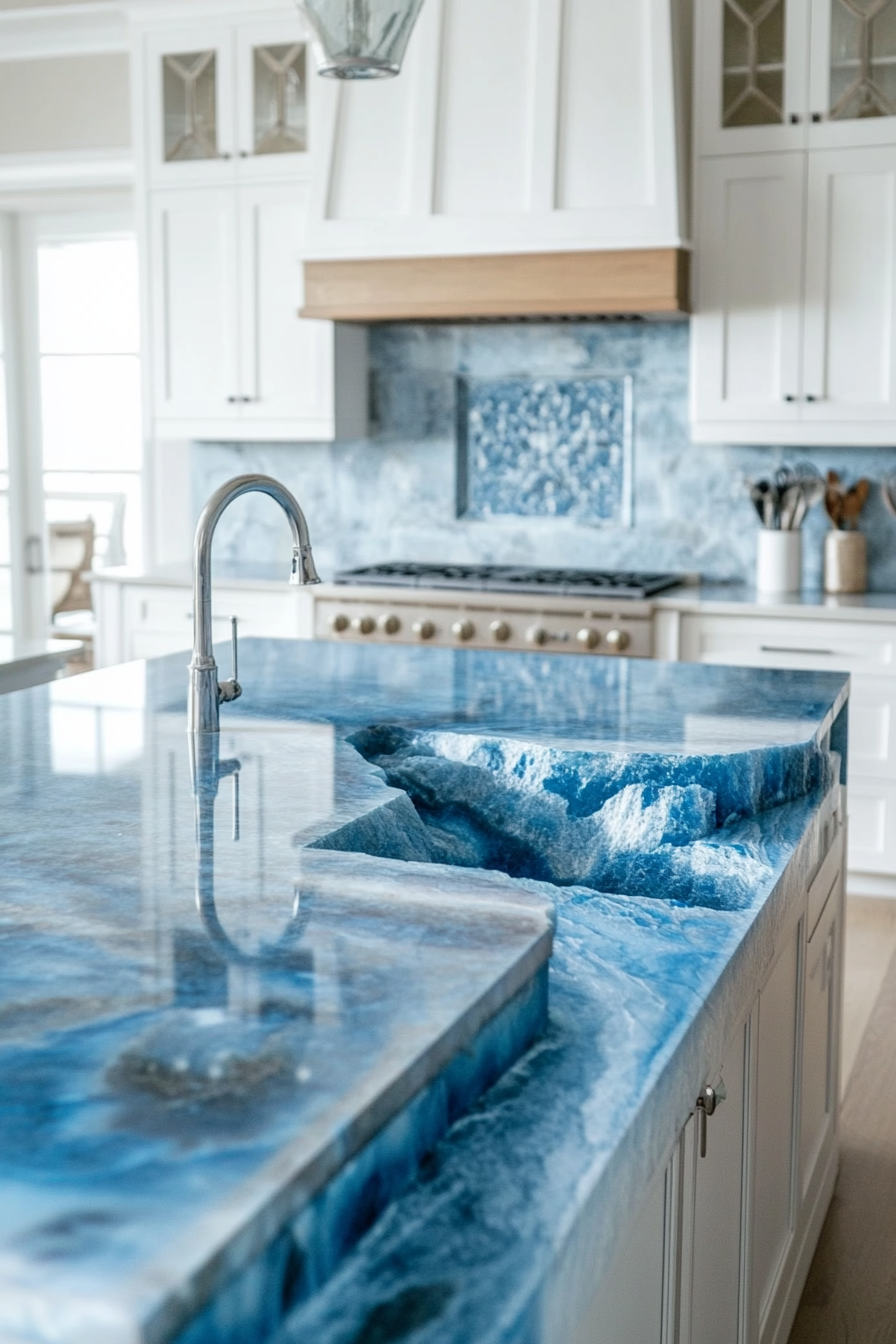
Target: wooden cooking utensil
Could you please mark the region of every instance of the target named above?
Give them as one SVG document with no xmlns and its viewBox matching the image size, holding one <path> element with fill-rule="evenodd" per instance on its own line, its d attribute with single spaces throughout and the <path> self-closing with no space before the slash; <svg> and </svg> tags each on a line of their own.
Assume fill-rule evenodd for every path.
<svg viewBox="0 0 896 1344">
<path fill-rule="evenodd" d="M 869 480 L 861 478 L 858 482 L 847 490 L 841 499 L 846 530 L 857 530 L 859 517 L 867 500 L 870 488 Z"/>
<path fill-rule="evenodd" d="M 827 474 L 827 487 L 825 493 L 825 508 L 834 527 L 838 529 L 842 527 L 844 514 L 843 507 L 843 494 L 839 476 L 835 471 L 829 470 Z"/>
</svg>

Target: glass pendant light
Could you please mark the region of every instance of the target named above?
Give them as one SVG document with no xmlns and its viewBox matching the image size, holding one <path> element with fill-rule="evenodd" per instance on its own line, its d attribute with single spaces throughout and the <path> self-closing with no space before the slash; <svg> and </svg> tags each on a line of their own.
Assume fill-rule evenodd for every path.
<svg viewBox="0 0 896 1344">
<path fill-rule="evenodd" d="M 318 72 L 322 75 L 343 79 L 374 79 L 398 75 L 414 24 L 424 0 L 297 0 L 298 7 L 309 23 Z"/>
</svg>

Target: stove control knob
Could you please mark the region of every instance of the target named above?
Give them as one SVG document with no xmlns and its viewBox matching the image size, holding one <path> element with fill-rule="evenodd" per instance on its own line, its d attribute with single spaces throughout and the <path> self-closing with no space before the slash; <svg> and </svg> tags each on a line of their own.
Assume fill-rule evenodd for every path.
<svg viewBox="0 0 896 1344">
<path fill-rule="evenodd" d="M 511 637 L 512 631 L 510 625 L 505 621 L 499 619 L 491 622 L 489 629 L 491 634 L 496 642 L 502 643 L 507 641 Z"/>
<path fill-rule="evenodd" d="M 527 631 L 526 638 L 529 643 L 541 646 L 547 643 L 550 637 L 549 632 L 542 626 L 533 625 Z"/>
<path fill-rule="evenodd" d="M 575 637 L 584 649 L 596 649 L 600 641 L 600 630 L 595 630 L 593 626 L 585 625 Z"/>
<path fill-rule="evenodd" d="M 608 632 L 606 636 L 606 642 L 614 652 L 623 652 L 628 648 L 631 642 L 631 637 L 626 631 L 622 631 L 617 629 L 613 629 Z"/>
<path fill-rule="evenodd" d="M 355 632 L 365 636 L 370 634 L 374 631 L 376 623 L 372 617 L 368 616 L 354 617 L 351 622 L 351 629 Z"/>
<path fill-rule="evenodd" d="M 383 614 L 379 619 L 377 623 L 381 632 L 387 635 L 394 635 L 400 631 L 401 627 L 400 619 L 395 614 Z"/>
<path fill-rule="evenodd" d="M 342 613 L 337 613 L 332 616 L 329 621 L 330 627 L 335 633 L 343 633 L 349 626 L 349 620 L 347 616 Z"/>
<path fill-rule="evenodd" d="M 453 635 L 460 641 L 465 642 L 473 638 L 475 634 L 475 625 L 468 619 L 462 619 L 453 623 L 452 628 Z"/>
<path fill-rule="evenodd" d="M 412 625 L 412 630 L 415 635 L 422 640 L 430 640 L 436 633 L 436 628 L 433 622 L 429 620 L 418 620 Z"/>
</svg>

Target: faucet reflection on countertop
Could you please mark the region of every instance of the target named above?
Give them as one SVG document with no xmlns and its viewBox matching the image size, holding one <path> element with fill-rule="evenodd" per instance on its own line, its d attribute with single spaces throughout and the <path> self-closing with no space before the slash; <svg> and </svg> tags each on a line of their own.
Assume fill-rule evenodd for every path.
<svg viewBox="0 0 896 1344">
<path fill-rule="evenodd" d="M 240 842 L 240 773 L 243 766 L 238 758 L 220 758 L 219 734 L 190 734 L 190 769 L 195 811 L 195 895 L 196 905 L 205 933 L 222 962 L 232 967 L 252 968 L 260 973 L 269 972 L 276 977 L 283 973 L 311 973 L 314 966 L 313 953 L 300 943 L 311 913 L 308 901 L 302 902 L 298 886 L 295 891 L 291 917 L 280 935 L 273 943 L 263 944 L 253 953 L 242 949 L 226 931 L 218 913 L 215 892 L 215 806 L 221 781 L 230 777 L 233 786 L 231 840 L 235 844 Z"/>
<path fill-rule="evenodd" d="M 216 525 L 227 506 L 240 495 L 255 491 L 267 494 L 278 503 L 287 515 L 293 534 L 293 554 L 290 584 L 315 584 L 320 582 L 314 563 L 306 520 L 299 505 L 289 490 L 270 476 L 251 474 L 235 478 L 221 486 L 209 499 L 199 519 L 194 542 L 194 644 L 190 672 L 190 691 L 188 707 L 188 727 L 192 733 L 219 733 L 219 704 L 239 698 L 241 691 L 234 665 L 234 677 L 219 683 L 212 641 L 212 609 L 211 548 Z"/>
</svg>

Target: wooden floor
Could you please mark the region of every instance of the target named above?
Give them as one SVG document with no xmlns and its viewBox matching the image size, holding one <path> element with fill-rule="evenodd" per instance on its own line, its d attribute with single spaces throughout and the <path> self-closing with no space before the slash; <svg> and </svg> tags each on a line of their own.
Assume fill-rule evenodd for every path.
<svg viewBox="0 0 896 1344">
<path fill-rule="evenodd" d="M 790 1338 L 790 1344 L 896 1344 L 896 956 L 892 957 L 858 1048 L 846 1089 L 841 1118 L 841 1164 L 838 1182 Z"/>
</svg>

